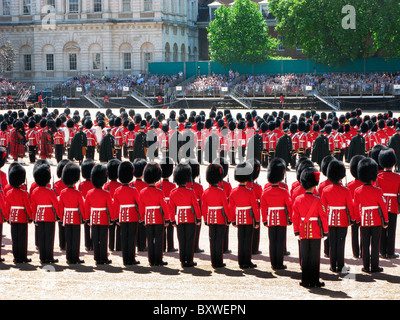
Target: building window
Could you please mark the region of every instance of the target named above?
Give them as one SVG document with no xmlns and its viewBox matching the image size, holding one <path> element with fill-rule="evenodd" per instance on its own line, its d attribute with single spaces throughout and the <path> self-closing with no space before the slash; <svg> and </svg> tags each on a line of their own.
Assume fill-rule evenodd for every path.
<svg viewBox="0 0 400 320">
<path fill-rule="evenodd" d="M 131 61 L 131 53 L 123 53 L 123 68 L 126 70 L 130 70 L 132 66 Z"/>
<path fill-rule="evenodd" d="M 72 70 L 77 70 L 77 54 L 75 53 L 70 53 L 69 56 L 69 69 Z"/>
<path fill-rule="evenodd" d="M 284 48 L 283 42 L 284 38 L 282 36 L 278 36 L 277 39 L 279 42 L 278 47 L 278 51 L 285 51 L 285 46 Z"/>
<path fill-rule="evenodd" d="M 94 0 L 94 12 L 101 12 L 102 10 L 102 0 Z"/>
<path fill-rule="evenodd" d="M 27 71 L 31 71 L 32 69 L 32 57 L 29 53 L 28 55 L 24 55 L 24 70 Z"/>
<path fill-rule="evenodd" d="M 31 13 L 31 0 L 23 0 L 23 15 L 30 15 Z"/>
<path fill-rule="evenodd" d="M 125 12 L 130 12 L 131 10 L 131 0 L 122 0 L 122 11 Z"/>
<path fill-rule="evenodd" d="M 99 70 L 101 65 L 101 54 L 99 53 L 93 53 L 93 70 Z"/>
<path fill-rule="evenodd" d="M 11 14 L 10 9 L 10 0 L 3 0 L 3 15 L 9 15 Z"/>
<path fill-rule="evenodd" d="M 152 0 L 144 0 L 144 11 L 153 11 L 153 5 Z"/>
<path fill-rule="evenodd" d="M 79 11 L 79 0 L 69 0 L 69 13 L 78 13 Z"/>
<path fill-rule="evenodd" d="M 54 55 L 52 54 L 46 54 L 46 67 L 47 71 L 54 71 Z"/>
<path fill-rule="evenodd" d="M 47 5 L 53 6 L 55 9 L 55 0 L 47 0 Z"/>
<path fill-rule="evenodd" d="M 146 63 L 150 63 L 152 60 L 152 54 L 151 52 L 148 52 L 144 53 L 145 64 Z"/>
</svg>

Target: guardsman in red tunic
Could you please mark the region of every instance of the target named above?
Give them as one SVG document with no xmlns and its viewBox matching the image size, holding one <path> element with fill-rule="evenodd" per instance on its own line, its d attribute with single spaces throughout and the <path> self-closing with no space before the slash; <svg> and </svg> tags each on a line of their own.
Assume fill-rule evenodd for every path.
<svg viewBox="0 0 400 320">
<path fill-rule="evenodd" d="M 126 135 L 126 143 L 129 160 L 132 162 L 134 161 L 134 143 L 136 135 L 136 132 L 134 131 L 135 127 L 135 125 L 133 122 L 129 122 L 128 127 L 128 131 Z"/>
<path fill-rule="evenodd" d="M 7 193 L 5 197 L 5 218 L 11 225 L 12 249 L 15 263 L 24 263 L 29 262 L 32 260 L 27 258 L 27 247 L 28 239 L 27 235 L 28 229 L 28 223 L 32 222 L 33 218 L 30 205 L 29 197 L 26 191 L 21 189 L 21 186 L 25 183 L 26 177 L 26 172 L 24 167 L 17 163 L 10 168 L 8 177 L 11 188 Z"/>
<path fill-rule="evenodd" d="M 107 164 L 107 172 L 109 181 L 105 183 L 103 189 L 110 193 L 112 199 L 114 198 L 114 194 L 116 189 L 122 185 L 118 180 L 118 168 L 121 162 L 120 160 L 116 159 L 110 159 Z M 121 250 L 120 233 L 120 226 L 113 221 L 109 228 L 109 247 L 110 251 L 115 251 L 113 250 L 119 251 Z"/>
<path fill-rule="evenodd" d="M 359 162 L 366 157 L 362 155 L 356 155 L 352 157 L 349 165 L 351 174 L 354 178 L 354 180 L 348 183 L 347 186 L 352 196 L 353 201 L 354 203 L 354 196 L 355 190 L 364 184 L 358 179 L 358 174 L 357 167 Z M 360 223 L 356 221 L 351 225 L 352 237 L 352 250 L 354 258 L 360 258 L 360 240 L 359 231 Z"/>
<path fill-rule="evenodd" d="M 197 158 L 198 162 L 202 162 L 203 153 L 205 142 L 204 132 L 203 131 L 204 127 L 204 123 L 201 121 L 200 121 L 196 123 L 195 142 L 196 149 L 197 153 Z"/>
<path fill-rule="evenodd" d="M 320 171 L 326 178 L 327 176 L 327 170 L 330 163 L 331 162 L 336 159 L 332 155 L 328 155 L 323 158 L 321 164 Z M 318 187 L 318 194 L 321 199 L 322 197 L 323 191 L 325 187 L 332 184 L 332 182 L 328 179 L 326 179 L 326 180 L 320 183 Z"/>
<path fill-rule="evenodd" d="M 283 264 L 285 251 L 286 236 L 287 226 L 291 224 L 292 212 L 292 202 L 288 190 L 281 187 L 285 176 L 286 164 L 281 158 L 275 158 L 270 162 L 267 173 L 267 178 L 270 185 L 264 189 L 261 199 L 261 214 L 264 226 L 268 227 L 269 248 L 271 264 L 274 270 L 287 269 L 286 265 Z"/>
<path fill-rule="evenodd" d="M 175 183 L 169 181 L 174 169 L 174 163 L 172 158 L 164 158 L 160 160 L 160 164 L 162 171 L 162 180 L 156 183 L 156 188 L 161 189 L 164 194 L 166 203 L 168 204 L 170 198 L 170 194 L 172 190 L 176 188 Z M 174 246 L 174 227 L 171 223 L 164 229 L 163 249 L 164 251 L 173 252 L 179 251 Z"/>
<path fill-rule="evenodd" d="M 393 167 L 397 164 L 397 159 L 393 149 L 386 150 L 382 150 L 379 154 L 379 164 L 384 170 L 378 174 L 376 186 L 382 189 L 385 202 L 387 206 L 389 223 L 388 228 L 382 230 L 380 245 L 381 244 L 380 252 L 382 257 L 389 258 L 396 258 L 399 256 L 395 252 L 395 241 L 397 218 L 399 211 L 398 201 L 400 194 L 400 175 L 393 172 Z"/>
<path fill-rule="evenodd" d="M 229 156 L 231 166 L 236 164 L 235 160 L 236 156 L 237 146 L 236 131 L 235 133 L 236 128 L 236 124 L 232 119 L 228 124 L 229 131 L 228 134 L 228 141 L 229 147 L 228 145 L 229 152 Z"/>
<path fill-rule="evenodd" d="M 341 272 L 344 266 L 345 244 L 348 226 L 353 224 L 356 219 L 354 213 L 352 196 L 348 188 L 340 184 L 346 173 L 344 163 L 333 159 L 330 163 L 327 170 L 327 178 L 331 181 L 331 185 L 325 187 L 321 199 L 325 209 L 328 213 L 329 243 L 330 270 L 334 272 Z"/>
<path fill-rule="evenodd" d="M 29 129 L 27 131 L 27 135 L 26 133 L 28 147 L 29 157 L 30 163 L 34 163 L 36 161 L 36 157 L 38 142 L 38 133 L 36 129 L 36 123 L 34 120 L 30 120 L 28 124 Z"/>
<path fill-rule="evenodd" d="M 268 125 L 265 121 L 261 123 L 260 128 L 263 143 L 263 147 L 261 159 L 261 164 L 263 168 L 267 168 L 268 166 L 268 156 L 269 138 L 268 129 Z"/>
<path fill-rule="evenodd" d="M 204 190 L 202 185 L 199 179 L 199 182 L 194 181 L 199 177 L 200 173 L 200 166 L 197 160 L 193 159 L 188 159 L 188 162 L 191 167 L 191 181 L 187 183 L 186 187 L 194 191 L 196 196 L 196 198 L 201 209 L 201 200 Z M 199 248 L 199 243 L 201 227 L 201 221 L 200 219 L 200 223 L 195 225 L 195 239 L 194 252 L 196 253 L 200 253 L 204 252 L 204 249 Z"/>
<path fill-rule="evenodd" d="M 296 165 L 296 158 L 298 153 L 299 143 L 299 138 L 298 127 L 297 123 L 293 122 L 294 123 L 291 123 L 289 127 L 290 133 L 292 140 L 291 160 L 290 162 L 291 168 L 291 169 L 295 169 Z"/>
<path fill-rule="evenodd" d="M 228 207 L 228 203 L 226 195 L 224 191 L 217 186 L 223 180 L 223 167 L 219 164 L 211 164 L 207 167 L 206 174 L 206 179 L 210 186 L 204 191 L 201 201 L 201 207 L 203 219 L 209 228 L 209 233 L 211 260 L 212 266 L 215 268 L 220 268 L 226 266 L 223 262 L 223 254 L 224 242 L 225 228 L 232 220 L 230 216 L 230 212 Z"/>
<path fill-rule="evenodd" d="M 58 164 L 62 159 L 64 151 L 65 142 L 64 129 L 60 127 L 62 126 L 61 119 L 57 117 L 56 122 L 56 126 L 57 130 L 56 131 L 53 135 L 54 146 L 55 152 L 55 157 Z"/>
<path fill-rule="evenodd" d="M 134 163 L 134 171 L 135 181 L 130 183 L 130 185 L 135 187 L 138 191 L 140 194 L 140 191 L 148 186 L 142 179 L 144 169 L 147 163 L 148 162 L 144 159 L 135 159 Z M 145 226 L 144 217 L 141 213 L 142 220 L 139 223 L 138 228 L 137 243 L 138 251 L 146 251 L 146 230 Z"/>
<path fill-rule="evenodd" d="M 296 170 L 296 175 L 298 183 L 293 183 L 292 188 L 294 184 L 295 186 L 293 190 L 291 190 L 291 196 L 292 202 L 293 204 L 297 197 L 305 193 L 306 191 L 303 187 L 300 179 L 302 172 L 305 168 L 311 167 L 315 167 L 312 161 L 306 158 L 305 159 L 298 163 L 298 166 Z M 315 189 L 314 187 L 313 192 L 316 195 L 318 195 L 318 191 L 316 187 Z"/>
<path fill-rule="evenodd" d="M 245 160 L 245 156 L 247 144 L 246 132 L 245 129 L 246 125 L 244 120 L 239 120 L 238 124 L 237 125 L 237 131 L 236 135 L 238 151 L 238 157 L 240 162 L 244 161 Z"/>
<path fill-rule="evenodd" d="M 5 120 L 1 122 L 0 127 L 0 147 L 4 147 L 9 153 L 10 136 L 7 123 Z"/>
<path fill-rule="evenodd" d="M 340 126 L 338 121 L 334 121 L 332 124 L 333 146 L 333 154 L 336 159 L 340 161 L 342 161 L 344 156 L 344 151 L 346 147 L 346 143 L 343 135 L 339 130 L 339 126 Z"/>
<path fill-rule="evenodd" d="M 93 127 L 93 123 L 91 119 L 87 119 L 84 121 L 84 125 L 85 129 L 84 132 L 86 133 L 87 139 L 86 158 L 86 159 L 90 159 L 94 160 L 96 146 L 98 145 L 97 136 L 96 138 L 95 130 Z"/>
<path fill-rule="evenodd" d="M 157 163 L 148 163 L 144 169 L 143 174 L 143 179 L 149 185 L 140 191 L 140 201 L 141 205 L 139 209 L 140 215 L 144 217 L 145 223 L 148 246 L 148 258 L 150 266 L 163 266 L 169 264 L 165 261 L 163 261 L 163 239 L 164 227 L 168 226 L 170 218 L 169 209 L 167 205 L 163 191 L 155 187 L 155 185 L 161 178 L 161 166 Z"/>
<path fill-rule="evenodd" d="M 62 181 L 68 187 L 62 190 L 58 198 L 59 206 L 59 217 L 63 224 L 64 228 L 66 246 L 66 259 L 68 264 L 79 264 L 85 262 L 79 258 L 80 252 L 80 238 L 81 230 L 80 226 L 87 218 L 83 215 L 85 214 L 84 205 L 84 199 L 81 192 L 75 189 L 75 185 L 79 181 L 81 173 L 80 167 L 76 164 L 71 162 L 64 167 L 62 173 Z"/>
<path fill-rule="evenodd" d="M 383 145 L 387 145 L 389 141 L 389 140 L 386 129 L 386 123 L 384 119 L 380 119 L 378 122 L 378 126 L 379 128 L 376 133 L 377 139 L 379 144 Z"/>
<path fill-rule="evenodd" d="M 0 232 L 2 232 L 3 228 L 3 222 L 7 221 L 6 217 L 6 213 L 5 204 L 4 196 L 1 195 L 0 198 Z M 4 258 L 1 258 L 1 250 L 0 253 L 0 262 L 3 262 L 4 260 Z M 0 248 L 1 246 L 2 240 L 0 237 Z"/>
<path fill-rule="evenodd" d="M 319 172 L 314 168 L 308 167 L 303 170 L 301 174 L 300 181 L 306 193 L 297 197 L 293 204 L 293 214 L 292 218 L 294 235 L 300 239 L 300 257 L 302 273 L 302 279 L 300 285 L 307 287 L 321 287 L 325 284 L 319 280 L 320 262 L 320 254 L 321 238 L 325 236 L 328 232 L 327 216 L 325 210 L 319 197 L 313 194 L 314 190 L 319 182 Z"/>
<path fill-rule="evenodd" d="M 107 182 L 107 166 L 100 164 L 96 164 L 91 171 L 91 178 L 94 188 L 87 193 L 85 200 L 85 217 L 90 220 L 90 224 L 92 229 L 92 236 L 94 255 L 95 264 L 110 264 L 112 261 L 108 259 L 107 245 L 109 225 L 115 218 L 111 195 L 109 192 L 103 189 L 104 184 Z"/>
<path fill-rule="evenodd" d="M 260 215 L 259 204 L 253 191 L 247 188 L 246 183 L 252 182 L 253 168 L 249 161 L 237 164 L 234 174 L 235 179 L 239 184 L 239 186 L 232 190 L 229 199 L 229 210 L 233 225 L 238 228 L 238 259 L 239 267 L 243 269 L 250 268 L 255 268 L 257 265 L 251 262 L 252 253 L 253 247 L 252 249 L 253 232 L 254 228 L 259 228 Z"/>
<path fill-rule="evenodd" d="M 118 177 L 122 185 L 115 190 L 113 202 L 114 207 L 118 215 L 117 220 L 117 224 L 119 224 L 121 233 L 121 244 L 122 256 L 124 265 L 135 265 L 141 263 L 135 259 L 136 243 L 137 238 L 138 222 L 142 220 L 139 214 L 140 201 L 138 190 L 133 186 L 128 185 L 132 181 L 134 174 L 134 165 L 129 161 L 123 161 L 118 168 Z"/>
<path fill-rule="evenodd" d="M 78 189 L 81 193 L 84 199 L 86 198 L 88 191 L 92 190 L 94 187 L 91 181 L 91 170 L 92 170 L 96 163 L 92 160 L 84 160 L 81 165 L 81 170 L 82 178 L 85 179 L 79 183 Z M 92 241 L 90 224 L 88 222 L 89 218 L 84 221 L 84 231 L 85 237 L 84 235 L 85 247 L 86 251 L 90 251 L 93 250 L 93 245 Z"/>
<path fill-rule="evenodd" d="M 271 121 L 268 125 L 270 133 L 269 132 L 268 143 L 268 149 L 269 161 L 274 158 L 275 154 L 276 145 L 278 140 L 278 136 L 276 132 L 274 132 L 275 126 L 275 122 Z"/>
<path fill-rule="evenodd" d="M 116 117 L 114 123 L 115 127 L 112 130 L 112 135 L 114 136 L 115 146 L 115 155 L 117 159 L 121 160 L 122 154 L 122 147 L 124 142 L 123 131 L 123 127 L 121 127 L 122 122 L 120 117 Z"/>
<path fill-rule="evenodd" d="M 59 218 L 59 206 L 57 197 L 53 190 L 47 186 L 49 184 L 51 177 L 50 166 L 46 164 L 43 164 L 34 168 L 33 173 L 34 179 L 38 186 L 32 193 L 30 197 L 31 209 L 36 227 L 37 225 L 38 241 L 38 246 L 41 263 L 54 263 L 59 261 L 54 258 L 54 245 L 55 223 Z"/>
<path fill-rule="evenodd" d="M 360 221 L 361 241 L 363 265 L 362 272 L 382 272 L 383 268 L 379 267 L 379 255 L 381 232 L 382 227 L 387 229 L 388 221 L 388 214 L 387 207 L 384 201 L 383 193 L 381 189 L 372 185 L 376 181 L 378 173 L 378 165 L 372 158 L 364 158 L 358 164 L 358 178 L 365 184 L 355 190 L 354 199 L 354 210 L 359 223 Z"/>
<path fill-rule="evenodd" d="M 179 244 L 179 254 L 182 267 L 192 267 L 198 265 L 193 260 L 194 253 L 195 237 L 196 232 L 195 229 L 196 224 L 199 225 L 201 220 L 201 210 L 194 190 L 187 188 L 186 185 L 191 182 L 191 168 L 189 164 L 182 163 L 178 164 L 173 173 L 174 182 L 177 186 L 177 188 L 173 189 L 170 194 L 170 198 L 168 203 L 169 207 L 171 223 L 173 225 L 177 228 L 177 233 Z"/>
</svg>

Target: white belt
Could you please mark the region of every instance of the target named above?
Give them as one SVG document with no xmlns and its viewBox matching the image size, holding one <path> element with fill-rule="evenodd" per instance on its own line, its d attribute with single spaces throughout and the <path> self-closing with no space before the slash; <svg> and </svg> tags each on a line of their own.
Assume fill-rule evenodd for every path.
<svg viewBox="0 0 400 320">
<path fill-rule="evenodd" d="M 208 210 L 219 210 L 224 208 L 221 206 L 217 206 L 219 207 L 208 207 Z"/>
<path fill-rule="evenodd" d="M 171 199 L 169 197 L 165 197 L 164 199 L 165 201 L 169 201 Z"/>
<path fill-rule="evenodd" d="M 91 212 L 96 211 L 105 211 L 108 209 L 105 207 L 103 208 L 91 208 Z"/>
<path fill-rule="evenodd" d="M 379 209 L 379 206 L 371 206 L 367 207 L 362 207 L 362 211 L 363 213 L 366 209 L 367 210 Z"/>
<path fill-rule="evenodd" d="M 179 210 L 183 210 L 192 209 L 192 207 L 190 206 L 177 206 L 176 208 L 179 212 Z"/>
<path fill-rule="evenodd" d="M 50 208 L 54 206 L 50 205 L 39 205 L 36 207 L 41 208 Z"/>
<path fill-rule="evenodd" d="M 18 206 L 13 206 L 12 205 L 11 210 L 22 210 L 20 209 L 24 210 L 25 208 L 26 207 Z"/>
<path fill-rule="evenodd" d="M 383 193 L 383 196 L 390 197 L 397 197 L 398 195 L 399 194 L 387 193 Z"/>
<path fill-rule="evenodd" d="M 281 210 L 285 210 L 285 207 L 269 207 L 268 209 L 268 213 L 272 212 L 270 211 Z"/>
<path fill-rule="evenodd" d="M 74 211 L 75 212 L 80 210 L 77 208 L 64 208 L 64 212 Z"/>
<path fill-rule="evenodd" d="M 316 217 L 313 217 L 309 218 L 309 221 L 318 221 L 318 218 Z M 306 218 L 302 217 L 301 220 L 304 221 L 305 219 Z"/>
<path fill-rule="evenodd" d="M 123 209 L 136 207 L 136 205 L 132 204 L 128 204 L 130 205 L 120 205 L 120 209 Z"/>
<path fill-rule="evenodd" d="M 345 210 L 346 208 L 346 206 L 330 206 L 329 209 L 332 210 Z"/>
<path fill-rule="evenodd" d="M 159 206 L 149 206 L 145 208 L 147 210 L 158 209 L 162 208 Z"/>
<path fill-rule="evenodd" d="M 240 210 L 249 210 L 253 207 L 249 206 L 247 207 L 238 207 L 236 208 L 236 212 L 238 212 Z"/>
</svg>

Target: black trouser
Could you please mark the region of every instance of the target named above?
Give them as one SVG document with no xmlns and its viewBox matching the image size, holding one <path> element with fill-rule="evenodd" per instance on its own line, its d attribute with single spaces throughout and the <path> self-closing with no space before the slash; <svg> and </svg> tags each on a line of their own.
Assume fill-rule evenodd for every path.
<svg viewBox="0 0 400 320">
<path fill-rule="evenodd" d="M 115 158 L 121 161 L 122 157 L 122 147 L 117 147 L 119 148 L 115 148 Z"/>
<path fill-rule="evenodd" d="M 308 286 L 314 286 L 319 283 L 320 265 L 320 249 L 321 243 L 320 239 L 300 239 L 300 246 L 302 269 L 302 284 Z"/>
<path fill-rule="evenodd" d="M 80 247 L 80 233 L 81 229 L 79 224 L 75 225 L 69 224 L 64 227 L 66 243 L 66 256 L 67 262 L 76 263 L 79 261 Z"/>
<path fill-rule="evenodd" d="M 27 251 L 28 231 L 28 227 L 27 223 L 11 223 L 12 250 L 15 262 L 22 262 L 27 259 Z"/>
<path fill-rule="evenodd" d="M 268 166 L 268 151 L 264 150 L 263 152 L 262 150 L 261 157 L 261 165 L 263 168 L 267 168 Z"/>
<path fill-rule="evenodd" d="M 200 164 L 204 163 L 203 162 L 203 153 L 201 148 L 198 148 L 197 151 L 197 160 L 199 163 Z"/>
<path fill-rule="evenodd" d="M 286 234 L 287 226 L 269 226 L 268 229 L 269 245 L 270 259 L 272 267 L 274 268 L 283 266 L 286 238 Z"/>
<path fill-rule="evenodd" d="M 170 224 L 166 227 L 165 228 L 164 232 L 163 247 L 163 251 L 172 250 L 174 247 L 174 228 L 172 224 Z"/>
<path fill-rule="evenodd" d="M 177 233 L 179 245 L 179 254 L 181 263 L 189 262 L 193 261 L 194 250 L 195 230 L 195 223 L 183 223 L 177 225 Z"/>
<path fill-rule="evenodd" d="M 120 226 L 115 223 L 114 223 L 109 226 L 109 249 L 112 251 L 117 250 L 115 251 L 120 251 L 121 249 L 121 240 L 120 238 L 121 234 L 120 230 Z"/>
<path fill-rule="evenodd" d="M 227 225 L 224 232 L 224 244 L 223 249 L 224 247 L 224 251 L 225 253 L 228 249 L 229 251 L 229 225 Z"/>
<path fill-rule="evenodd" d="M 361 237 L 362 256 L 364 269 L 372 271 L 379 268 L 379 256 L 380 242 L 381 232 L 382 226 L 375 226 L 373 227 L 360 227 Z"/>
<path fill-rule="evenodd" d="M 360 223 L 355 223 L 351 226 L 352 236 L 352 246 L 353 256 L 358 258 L 359 256 L 360 258 L 360 246 L 359 231 Z"/>
<path fill-rule="evenodd" d="M 290 165 L 291 169 L 295 169 L 296 167 L 296 161 L 297 153 L 293 152 L 291 152 L 290 161 Z"/>
<path fill-rule="evenodd" d="M 63 225 L 62 221 L 60 221 L 58 222 L 59 236 L 59 246 L 61 250 L 65 250 L 66 241 L 65 236 L 65 227 Z"/>
<path fill-rule="evenodd" d="M 245 159 L 246 146 L 241 146 L 239 147 L 238 148 L 238 156 L 239 162 L 243 162 Z"/>
<path fill-rule="evenodd" d="M 41 262 L 48 262 L 54 259 L 54 246 L 55 226 L 55 222 L 37 222 L 38 241 L 39 255 Z"/>
<path fill-rule="evenodd" d="M 327 239 L 324 240 L 324 253 L 328 258 L 330 254 L 330 249 L 329 244 L 330 246 L 329 239 L 329 232 L 327 238 Z"/>
<path fill-rule="evenodd" d="M 209 233 L 210 249 L 211 261 L 213 266 L 221 266 L 223 262 L 223 253 L 225 234 L 226 225 L 209 224 Z"/>
<path fill-rule="evenodd" d="M 396 231 L 397 219 L 397 215 L 398 214 L 389 212 L 388 215 L 389 219 L 389 223 L 387 228 L 386 229 L 382 229 L 380 247 L 380 252 L 382 255 L 386 255 L 390 256 L 395 254 L 395 241 Z"/>
<path fill-rule="evenodd" d="M 244 266 L 249 265 L 251 264 L 252 248 L 253 226 L 252 223 L 248 225 L 239 225 L 237 226 L 238 232 L 238 260 L 239 266 Z"/>
<path fill-rule="evenodd" d="M 195 251 L 199 249 L 200 249 L 199 246 L 200 234 L 201 228 L 201 224 L 199 225 L 195 225 L 195 249 L 194 249 Z"/>
<path fill-rule="evenodd" d="M 135 250 L 137 235 L 138 226 L 138 222 L 125 222 L 120 224 L 120 230 L 121 246 L 123 262 L 125 264 L 132 264 L 135 260 Z"/>
<path fill-rule="evenodd" d="M 164 224 L 147 224 L 146 227 L 146 233 L 148 245 L 148 260 L 151 265 L 159 265 L 162 263 L 163 253 L 163 244 L 164 228 Z"/>
<path fill-rule="evenodd" d="M 143 221 L 138 225 L 138 228 L 137 245 L 139 251 L 144 251 L 146 248 L 146 228 Z"/>
<path fill-rule="evenodd" d="M 86 159 L 89 159 L 94 160 L 95 154 L 95 146 L 87 146 L 86 151 Z"/>
<path fill-rule="evenodd" d="M 252 253 L 255 254 L 259 251 L 259 247 L 260 233 L 260 228 L 255 228 L 253 229 L 252 244 Z"/>
<path fill-rule="evenodd" d="M 236 164 L 235 160 L 236 156 L 236 150 L 235 148 L 231 148 L 229 153 L 230 157 L 230 163 L 231 165 L 235 165 Z"/>
<path fill-rule="evenodd" d="M 342 271 L 344 265 L 345 247 L 345 243 L 347 232 L 347 227 L 334 227 L 330 226 L 329 229 L 329 236 L 330 258 L 330 265 L 333 270 Z"/>
<path fill-rule="evenodd" d="M 108 259 L 107 245 L 108 239 L 108 225 L 92 225 L 92 236 L 94 255 L 94 260 L 98 263 L 103 263 L 107 261 Z"/>
<path fill-rule="evenodd" d="M 85 223 L 84 226 L 85 244 L 85 248 L 88 250 L 93 250 L 93 245 L 91 233 L 91 228 L 89 224 L 87 223 Z"/>
<path fill-rule="evenodd" d="M 64 151 L 64 145 L 62 144 L 56 144 L 55 147 L 55 158 L 58 164 L 62 159 Z"/>
<path fill-rule="evenodd" d="M 133 148 L 129 148 L 128 153 L 128 157 L 130 162 L 133 162 L 134 160 L 134 152 Z"/>
<path fill-rule="evenodd" d="M 31 163 L 35 163 L 36 159 L 36 157 L 37 147 L 35 146 L 28 146 L 28 151 L 29 159 Z"/>
</svg>

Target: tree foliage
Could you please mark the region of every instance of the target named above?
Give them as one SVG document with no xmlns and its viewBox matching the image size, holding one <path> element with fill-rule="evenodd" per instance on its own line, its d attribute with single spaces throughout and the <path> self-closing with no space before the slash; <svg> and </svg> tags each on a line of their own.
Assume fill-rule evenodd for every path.
<svg viewBox="0 0 400 320">
<path fill-rule="evenodd" d="M 258 5 L 250 0 L 235 0 L 232 8 L 222 5 L 215 11 L 215 19 L 211 21 L 208 30 L 208 35 L 210 56 L 211 60 L 226 65 L 234 63 L 252 64 L 261 63 L 268 59 L 275 52 L 277 45 L 277 40 L 269 37 L 266 23 L 259 9 Z"/>
<path fill-rule="evenodd" d="M 400 5 L 398 0 L 337 0 L 333 1 L 315 0 L 271 0 L 269 4 L 271 10 L 278 22 L 276 29 L 284 38 L 285 46 L 292 48 L 300 45 L 307 56 L 315 61 L 333 66 L 341 65 L 359 58 L 382 56 L 389 58 L 400 57 Z M 349 4 L 355 8 L 355 29 L 347 29 L 342 27 L 342 20 L 348 16 L 347 12 L 342 13 L 342 8 Z"/>
</svg>

